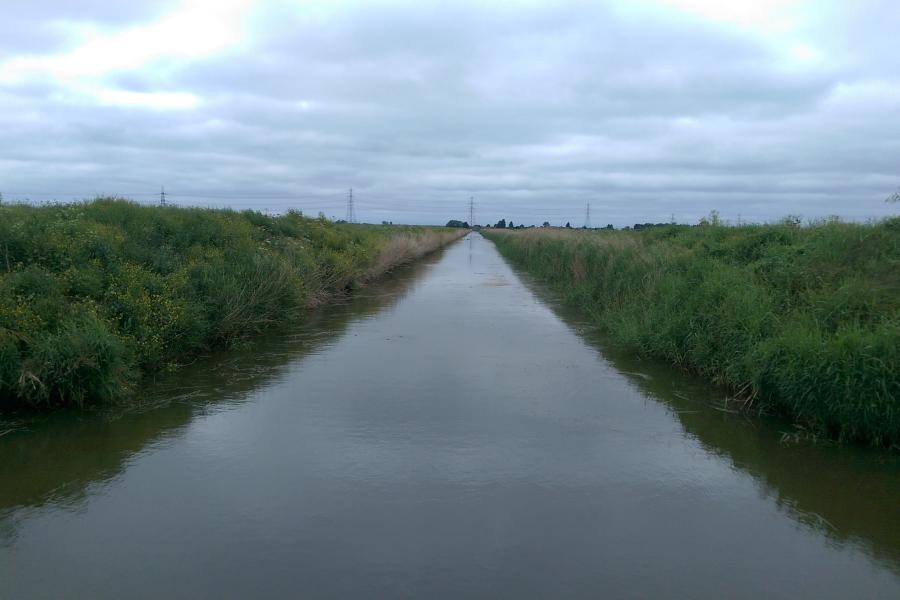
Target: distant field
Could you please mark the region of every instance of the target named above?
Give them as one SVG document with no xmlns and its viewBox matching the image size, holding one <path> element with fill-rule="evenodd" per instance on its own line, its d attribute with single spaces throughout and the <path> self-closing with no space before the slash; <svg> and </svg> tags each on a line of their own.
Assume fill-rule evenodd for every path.
<svg viewBox="0 0 900 600">
<path fill-rule="evenodd" d="M 173 367 L 198 352 L 232 343 L 273 325 L 301 318 L 305 310 L 459 237 L 464 231 L 439 228 L 337 224 L 292 213 L 275 218 L 256 212 L 143 206 L 120 200 L 100 199 L 86 203 L 39 207 L 19 205 L 0 205 L 0 409 L 89 403 L 127 397 L 142 374 Z"/>
<path fill-rule="evenodd" d="M 644 355 L 660 357 L 730 386 L 746 408 L 788 415 L 813 435 L 885 446 L 900 445 L 900 217 L 875 224 L 822 223 L 802 228 L 793 223 L 736 227 L 713 225 L 697 227 L 675 226 L 633 231 L 590 231 L 547 229 L 483 231 L 509 259 L 561 291 L 573 303 L 587 310 L 615 341 Z"/>
</svg>

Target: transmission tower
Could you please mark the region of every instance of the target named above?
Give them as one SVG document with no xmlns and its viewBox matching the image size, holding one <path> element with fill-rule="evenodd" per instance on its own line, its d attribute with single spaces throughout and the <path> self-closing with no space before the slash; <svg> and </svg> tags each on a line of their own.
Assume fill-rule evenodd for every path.
<svg viewBox="0 0 900 600">
<path fill-rule="evenodd" d="M 166 206 L 167 203 L 166 198 L 166 194 L 164 188 L 164 186 L 161 187 L 160 198 L 160 206 Z"/>
<path fill-rule="evenodd" d="M 591 227 L 590 210 L 590 203 L 587 203 L 586 208 L 585 221 L 584 228 L 586 229 L 590 229 Z"/>
<path fill-rule="evenodd" d="M 355 223 L 355 214 L 353 194 L 353 190 L 354 189 L 350 188 L 348 194 L 347 208 L 347 212 L 346 221 L 349 223 Z"/>
<path fill-rule="evenodd" d="M 474 197 L 470 196 L 469 209 L 469 223 L 470 227 L 475 227 L 474 216 L 475 206 L 474 201 Z"/>
<path fill-rule="evenodd" d="M 900 189 L 896 191 L 884 201 L 888 202 L 900 202 Z"/>
</svg>

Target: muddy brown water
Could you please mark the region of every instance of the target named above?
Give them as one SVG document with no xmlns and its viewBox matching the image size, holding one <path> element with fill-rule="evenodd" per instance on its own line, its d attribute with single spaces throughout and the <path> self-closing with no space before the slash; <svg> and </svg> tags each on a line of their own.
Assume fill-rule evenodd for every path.
<svg viewBox="0 0 900 600">
<path fill-rule="evenodd" d="M 228 598 L 261 597 L 348 598 L 396 597 L 627 598 L 900 598 L 900 457 L 884 452 L 781 442 L 785 424 L 749 419 L 720 410 L 724 391 L 670 369 L 618 354 L 583 320 L 506 264 L 488 240 L 472 235 L 341 304 L 314 314 L 304 326 L 268 337 L 248 349 L 208 357 L 145 388 L 139 409 L 58 414 L 17 424 L 24 428 L 0 436 L 0 598 Z"/>
</svg>

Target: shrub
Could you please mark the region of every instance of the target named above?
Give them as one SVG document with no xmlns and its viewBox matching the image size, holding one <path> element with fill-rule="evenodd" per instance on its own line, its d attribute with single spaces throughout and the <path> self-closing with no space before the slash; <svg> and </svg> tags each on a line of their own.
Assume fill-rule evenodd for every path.
<svg viewBox="0 0 900 600">
<path fill-rule="evenodd" d="M 775 225 L 734 227 L 718 226 L 695 227 L 673 226 L 632 231 L 487 233 L 504 255 L 562 291 L 571 302 L 585 308 L 616 341 L 645 355 L 659 357 L 733 387 L 759 410 L 782 413 L 826 436 L 887 446 L 900 444 L 900 218 L 872 224 L 849 224 L 831 220 L 800 228 L 794 218 Z"/>
<path fill-rule="evenodd" d="M 120 199 L 99 199 L 84 203 L 44 206 L 0 205 L 0 408 L 86 403 L 124 397 L 140 375 L 176 365 L 184 357 L 252 335 L 269 326 L 301 318 L 304 308 L 352 287 L 409 259 L 389 243 L 396 237 L 419 240 L 416 251 L 432 249 L 464 233 L 435 228 L 334 224 L 322 218 L 309 219 L 294 211 L 278 218 L 256 212 L 168 207 L 145 207 Z"/>
</svg>

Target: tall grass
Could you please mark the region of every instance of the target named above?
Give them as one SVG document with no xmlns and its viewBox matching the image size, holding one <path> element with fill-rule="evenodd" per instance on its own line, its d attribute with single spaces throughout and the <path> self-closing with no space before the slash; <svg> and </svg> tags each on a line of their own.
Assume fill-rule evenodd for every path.
<svg viewBox="0 0 900 600">
<path fill-rule="evenodd" d="M 504 255 L 564 293 L 568 300 L 586 309 L 615 341 L 644 355 L 659 357 L 731 386 L 748 408 L 785 414 L 818 435 L 882 446 L 900 445 L 900 217 L 873 224 L 850 224 L 831 221 L 800 228 L 792 223 L 738 227 L 716 226 L 697 227 L 677 226 L 639 231 L 562 231 L 486 232 Z"/>
<path fill-rule="evenodd" d="M 0 205 L 0 408 L 80 404 L 125 397 L 143 374 L 172 367 L 203 349 L 229 344 L 275 324 L 302 318 L 303 310 L 379 275 L 401 263 L 450 241 L 464 232 L 439 228 L 338 224 L 293 213 L 274 218 L 257 212 L 140 206 L 123 200 L 99 199 L 92 202 L 40 207 L 20 205 Z"/>
</svg>

